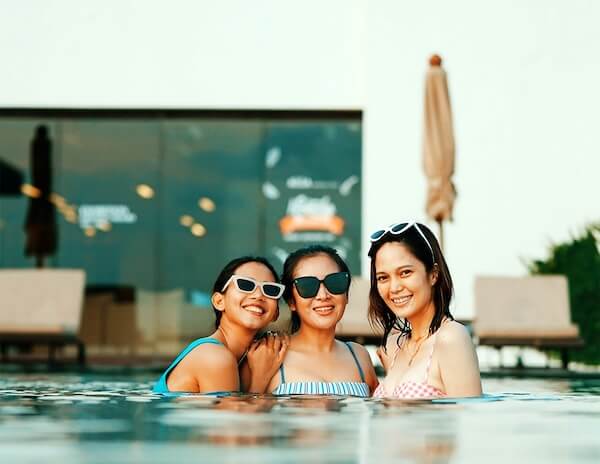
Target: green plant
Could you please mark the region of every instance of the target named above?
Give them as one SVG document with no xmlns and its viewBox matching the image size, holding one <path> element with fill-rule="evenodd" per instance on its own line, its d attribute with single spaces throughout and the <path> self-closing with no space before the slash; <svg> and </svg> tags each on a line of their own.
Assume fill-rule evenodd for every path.
<svg viewBox="0 0 600 464">
<path fill-rule="evenodd" d="M 600 364 L 600 223 L 587 226 L 582 234 L 573 238 L 569 241 L 551 246 L 549 258 L 542 260 L 535 260 L 527 265 L 531 274 L 561 274 L 568 278 L 572 321 L 579 326 L 580 333 L 586 345 L 581 349 L 573 350 L 571 354 L 571 360 L 592 364 Z"/>
</svg>

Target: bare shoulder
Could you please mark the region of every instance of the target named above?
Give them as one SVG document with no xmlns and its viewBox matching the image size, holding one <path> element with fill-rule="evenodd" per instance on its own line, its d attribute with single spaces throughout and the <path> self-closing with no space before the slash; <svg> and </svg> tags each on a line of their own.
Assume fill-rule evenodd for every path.
<svg viewBox="0 0 600 464">
<path fill-rule="evenodd" d="M 457 321 L 447 321 L 439 328 L 436 342 L 440 346 L 447 347 L 459 345 L 466 346 L 472 346 L 472 342 L 471 337 L 466 327 Z"/>
<path fill-rule="evenodd" d="M 362 345 L 358 343 L 354 342 L 348 342 L 354 352 L 361 362 L 371 362 L 371 359 L 369 354 L 366 348 Z"/>
<path fill-rule="evenodd" d="M 233 366 L 237 371 L 237 361 L 233 353 L 224 346 L 215 344 L 204 344 L 196 347 L 182 360 L 193 365 L 197 368 L 205 368 L 209 369 L 226 368 Z"/>
</svg>

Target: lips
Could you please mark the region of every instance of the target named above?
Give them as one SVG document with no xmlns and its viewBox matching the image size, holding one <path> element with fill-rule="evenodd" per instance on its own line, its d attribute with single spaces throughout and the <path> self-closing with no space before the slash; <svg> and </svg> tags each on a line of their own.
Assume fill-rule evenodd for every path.
<svg viewBox="0 0 600 464">
<path fill-rule="evenodd" d="M 241 307 L 246 311 L 250 312 L 252 314 L 257 316 L 261 316 L 265 314 L 266 310 L 263 308 L 259 306 L 251 304 L 252 305 L 245 305 Z"/>
<path fill-rule="evenodd" d="M 322 306 L 314 307 L 313 309 L 316 313 L 321 315 L 325 315 L 329 314 L 333 312 L 335 308 L 333 305 L 326 305 Z"/>
<path fill-rule="evenodd" d="M 396 306 L 404 306 L 409 302 L 412 297 L 412 295 L 407 295 L 405 296 L 395 297 L 391 299 L 392 303 Z"/>
</svg>

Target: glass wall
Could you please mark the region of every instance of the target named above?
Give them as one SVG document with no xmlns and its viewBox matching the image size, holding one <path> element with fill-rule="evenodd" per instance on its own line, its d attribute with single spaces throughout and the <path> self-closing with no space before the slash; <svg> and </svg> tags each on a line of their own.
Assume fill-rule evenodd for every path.
<svg viewBox="0 0 600 464">
<path fill-rule="evenodd" d="M 209 298 L 214 277 L 228 260 L 244 254 L 266 255 L 279 270 L 288 252 L 310 243 L 326 243 L 340 250 L 354 273 L 360 273 L 361 187 L 361 130 L 360 113 L 331 118 L 298 114 L 293 117 L 274 118 L 269 114 L 235 114 L 228 117 L 149 115 L 131 117 L 117 114 L 112 117 L 59 115 L 42 119 L 31 116 L 0 117 L 0 163 L 4 172 L 0 178 L 8 187 L 8 171 L 22 175 L 21 193 L 0 186 L 0 268 L 30 268 L 35 266 L 35 257 L 25 257 L 25 218 L 37 191 L 30 161 L 32 141 L 38 125 L 46 125 L 51 142 L 52 184 L 51 200 L 56 216 L 57 250 L 44 261 L 47 267 L 85 269 L 87 278 L 86 302 L 82 322 L 82 334 L 93 352 L 129 352 L 139 354 L 176 351 L 186 341 L 211 332 L 213 319 Z"/>
</svg>

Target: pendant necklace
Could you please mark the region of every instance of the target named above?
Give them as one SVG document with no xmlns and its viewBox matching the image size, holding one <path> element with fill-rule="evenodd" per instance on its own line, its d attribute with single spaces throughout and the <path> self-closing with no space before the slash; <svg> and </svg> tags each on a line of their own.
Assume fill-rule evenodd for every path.
<svg viewBox="0 0 600 464">
<path fill-rule="evenodd" d="M 412 355 L 410 357 L 408 362 L 408 366 L 412 366 L 411 365 L 414 359 L 418 353 L 423 343 L 429 338 L 429 334 L 421 336 L 415 343 L 416 343 L 416 348 Z"/>
</svg>

